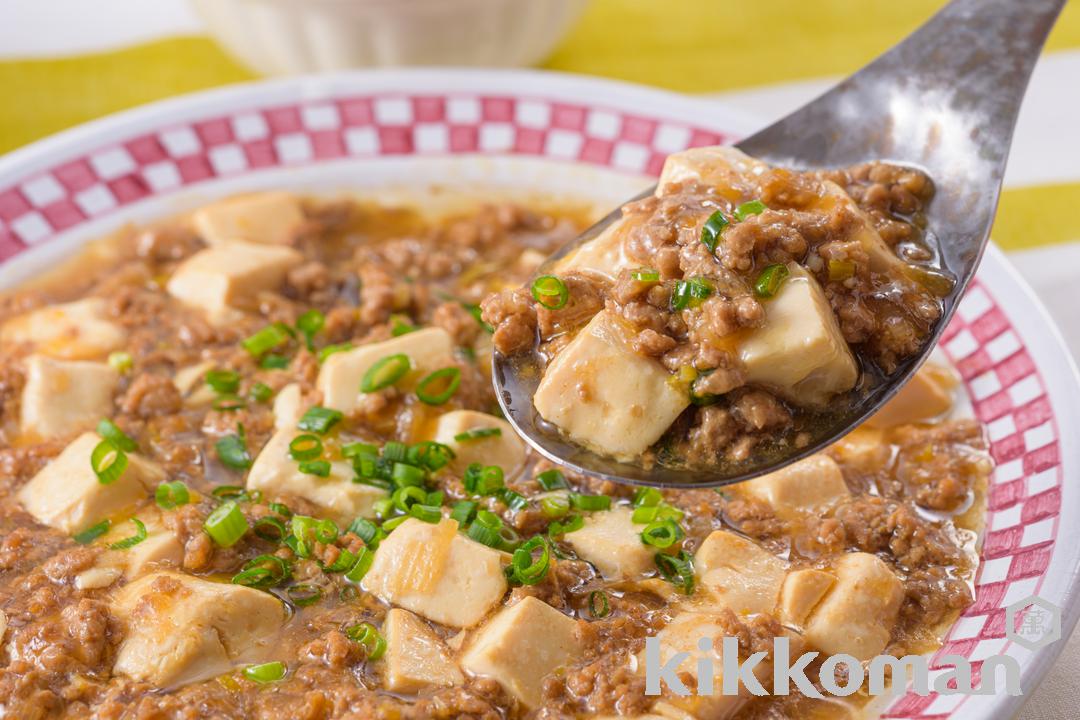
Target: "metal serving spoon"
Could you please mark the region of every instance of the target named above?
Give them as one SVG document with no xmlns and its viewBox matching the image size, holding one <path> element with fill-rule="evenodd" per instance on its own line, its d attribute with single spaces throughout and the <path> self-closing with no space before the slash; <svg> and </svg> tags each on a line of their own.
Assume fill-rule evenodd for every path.
<svg viewBox="0 0 1080 720">
<path fill-rule="evenodd" d="M 989 237 L 1016 120 L 1033 67 L 1065 0 L 954 0 L 907 39 L 814 101 L 737 144 L 738 149 L 771 164 L 799 168 L 838 168 L 876 159 L 915 165 L 928 173 L 937 188 L 927 216 L 939 243 L 939 267 L 957 280 L 952 292 L 944 299 L 944 311 L 921 355 L 905 360 L 893 374 L 862 397 L 813 445 L 733 474 L 660 466 L 647 469 L 594 454 L 544 428 L 531 402 L 540 378 L 521 373 L 510 359 L 495 353 L 494 379 L 501 408 L 516 430 L 540 453 L 554 462 L 584 473 L 630 484 L 670 487 L 719 486 L 743 481 L 782 467 L 818 451 L 856 427 L 892 397 L 927 358 L 974 274 Z M 558 251 L 547 262 L 561 258 L 592 239 L 622 215 L 617 209 Z"/>
</svg>

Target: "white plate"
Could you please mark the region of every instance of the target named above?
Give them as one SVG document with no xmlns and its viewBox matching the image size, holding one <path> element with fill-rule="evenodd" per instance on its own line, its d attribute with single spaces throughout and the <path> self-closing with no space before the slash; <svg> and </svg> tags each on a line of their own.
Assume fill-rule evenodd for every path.
<svg viewBox="0 0 1080 720">
<path fill-rule="evenodd" d="M 512 194 L 547 192 L 608 207 L 640 190 L 659 170 L 665 154 L 690 146 L 731 141 L 754 128 L 748 117 L 722 105 L 618 83 L 536 72 L 422 70 L 349 73 L 237 86 L 163 102 L 85 125 L 0 158 L 0 287 L 8 286 L 65 256 L 82 243 L 125 223 L 165 215 L 241 189 L 278 187 L 322 193 L 358 189 L 382 194 L 461 186 Z M 997 250 L 991 248 L 941 346 L 959 369 L 976 414 L 989 427 L 995 469 L 975 602 L 952 628 L 938 657 L 955 653 L 977 664 L 988 655 L 1007 653 L 1022 664 L 1022 692 L 1030 695 L 1062 647 L 1060 640 L 1033 651 L 1006 636 L 1007 608 L 1036 596 L 1060 609 L 1061 634 L 1067 637 L 1080 613 L 1080 442 L 1080 380 L 1058 334 L 1038 302 Z M 1010 718 L 1024 699 L 1003 694 L 969 697 L 907 694 L 891 704 L 887 718 Z"/>
</svg>

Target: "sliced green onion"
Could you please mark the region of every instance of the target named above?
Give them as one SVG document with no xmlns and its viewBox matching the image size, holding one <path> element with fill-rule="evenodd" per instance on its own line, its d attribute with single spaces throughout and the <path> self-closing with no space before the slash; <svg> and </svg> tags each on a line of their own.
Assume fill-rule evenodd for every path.
<svg viewBox="0 0 1080 720">
<path fill-rule="evenodd" d="M 271 350 L 279 347 L 289 341 L 291 337 L 291 333 L 287 327 L 280 323 L 276 323 L 267 326 L 243 340 L 241 344 L 253 357 L 259 358 Z"/>
<path fill-rule="evenodd" d="M 338 556 L 332 563 L 324 568 L 327 573 L 342 573 L 352 568 L 357 557 L 350 551 L 346 549 L 340 549 Z"/>
<path fill-rule="evenodd" d="M 248 522 L 235 501 L 230 500 L 220 505 L 211 512 L 204 522 L 204 529 L 217 544 L 222 547 L 230 547 L 240 540 L 249 528 Z"/>
<path fill-rule="evenodd" d="M 425 478 L 425 474 L 423 470 L 417 467 L 400 462 L 394 462 L 391 479 L 394 484 L 400 487 L 411 486 L 422 486 Z"/>
<path fill-rule="evenodd" d="M 672 310 L 679 310 L 696 308 L 713 293 L 713 287 L 710 281 L 705 278 L 695 277 L 676 281 L 671 301 Z"/>
<path fill-rule="evenodd" d="M 289 358 L 281 355 L 271 354 L 262 358 L 259 362 L 259 366 L 264 369 L 283 369 L 288 368 L 290 362 Z"/>
<path fill-rule="evenodd" d="M 394 507 L 392 499 L 388 497 L 378 499 L 373 505 L 373 511 L 378 519 L 384 520 L 390 517 L 394 511 Z"/>
<path fill-rule="evenodd" d="M 186 485 L 181 481 L 174 481 L 160 483 L 155 492 L 155 501 L 159 508 L 166 510 L 170 510 L 188 503 L 190 499 L 190 494 Z"/>
<path fill-rule="evenodd" d="M 231 578 L 231 583 L 259 589 L 264 589 L 275 586 L 288 579 L 291 575 L 291 570 L 287 562 L 278 556 L 269 554 L 264 554 L 254 558 L 243 565 L 240 572 Z"/>
<path fill-rule="evenodd" d="M 447 367 L 435 371 L 428 375 L 417 385 L 416 392 L 417 397 L 423 402 L 430 405 L 440 405 L 448 401 L 458 390 L 461 380 L 461 370 L 456 367 Z"/>
<path fill-rule="evenodd" d="M 588 597 L 588 606 L 590 614 L 597 619 L 601 619 L 607 616 L 610 612 L 609 600 L 605 592 L 597 590 L 590 593 Z"/>
<path fill-rule="evenodd" d="M 281 542 L 287 534 L 287 530 L 284 523 L 277 518 L 269 516 L 260 518 L 256 521 L 253 527 L 253 532 L 262 539 L 272 542 Z"/>
<path fill-rule="evenodd" d="M 289 445 L 289 454 L 290 458 L 296 461 L 303 461 L 316 459 L 323 454 L 323 446 L 321 441 L 317 436 L 310 434 L 303 434 L 294 438 Z"/>
<path fill-rule="evenodd" d="M 559 278 L 553 275 L 546 275 L 538 278 L 532 283 L 531 292 L 533 298 L 544 307 L 550 310 L 560 309 L 568 303 L 569 292 L 564 282 Z"/>
<path fill-rule="evenodd" d="M 249 666 L 243 670 L 244 677 L 255 682 L 262 684 L 275 682 L 284 678 L 287 672 L 285 664 L 279 661 L 275 661 Z"/>
<path fill-rule="evenodd" d="M 684 537 L 684 533 L 679 525 L 672 520 L 668 519 L 654 522 L 648 525 L 641 533 L 642 542 L 657 548 L 664 549 L 670 547 Z"/>
<path fill-rule="evenodd" d="M 460 527 L 466 526 L 474 517 L 478 506 L 477 502 L 464 500 L 458 502 L 454 505 L 450 515 L 451 518 L 457 521 Z"/>
<path fill-rule="evenodd" d="M 481 509 L 477 511 L 476 522 L 481 525 L 493 530 L 497 530 L 503 526 L 503 521 L 497 514 L 485 509 Z"/>
<path fill-rule="evenodd" d="M 738 221 L 742 221 L 751 216 L 759 214 L 769 208 L 760 200 L 755 199 L 741 204 L 734 209 L 734 215 Z"/>
<path fill-rule="evenodd" d="M 343 419 L 343 413 L 337 410 L 321 407 L 312 407 L 303 414 L 298 423 L 299 429 L 306 431 L 324 435 L 336 424 Z"/>
<path fill-rule="evenodd" d="M 466 491 L 474 495 L 491 495 L 504 487 L 504 474 L 502 468 L 498 466 L 484 466 L 479 463 L 472 463 L 467 467 L 463 477 L 463 483 Z"/>
<path fill-rule="evenodd" d="M 86 546 L 106 533 L 107 533 L 111 526 L 111 522 L 106 519 L 87 528 L 71 537 L 75 542 Z"/>
<path fill-rule="evenodd" d="M 335 344 L 327 346 L 319 350 L 317 357 L 320 364 L 326 361 L 327 358 L 334 354 L 350 350 L 354 347 L 351 342 L 344 342 L 346 343 Z"/>
<path fill-rule="evenodd" d="M 324 478 L 329 477 L 331 470 L 331 463 L 326 460 L 307 460 L 299 463 L 298 469 L 301 473 Z"/>
<path fill-rule="evenodd" d="M 660 281 L 660 274 L 657 270 L 646 268 L 642 268 L 631 271 L 630 275 L 633 280 L 640 282 L 655 283 Z"/>
<path fill-rule="evenodd" d="M 547 574 L 550 564 L 550 550 L 547 542 L 542 536 L 534 536 L 514 551 L 508 570 L 509 579 L 513 582 L 522 585 L 535 585 L 542 581 Z M 539 556 L 533 556 L 539 550 Z"/>
<path fill-rule="evenodd" d="M 528 506 L 529 500 L 523 495 L 517 492 L 504 487 L 496 492 L 496 496 L 513 511 L 518 511 L 523 509 Z"/>
<path fill-rule="evenodd" d="M 134 452 L 138 450 L 138 446 L 136 442 L 119 428 L 115 423 L 108 419 L 103 419 L 98 422 L 96 430 L 98 435 L 110 442 L 117 448 L 126 452 Z"/>
<path fill-rule="evenodd" d="M 278 502 L 271 502 L 268 507 L 271 511 L 283 517 L 288 518 L 292 517 L 293 513 L 286 505 Z"/>
<path fill-rule="evenodd" d="M 136 526 L 136 531 L 134 535 L 128 537 L 110 544 L 109 548 L 115 550 L 122 550 L 131 548 L 145 540 L 147 537 L 147 529 L 144 523 L 139 519 L 134 517 L 130 520 Z"/>
<path fill-rule="evenodd" d="M 778 291 L 782 283 L 789 275 L 789 271 L 786 265 L 778 263 L 767 266 L 759 275 L 754 284 L 754 293 L 760 297 L 773 297 Z"/>
<path fill-rule="evenodd" d="M 252 460 L 246 445 L 246 440 L 242 433 L 227 435 L 218 440 L 215 446 L 218 457 L 225 466 L 237 470 L 245 470 L 251 466 Z"/>
<path fill-rule="evenodd" d="M 661 576 L 667 581 L 679 587 L 683 593 L 688 595 L 693 592 L 694 584 L 694 574 L 692 558 L 685 550 L 681 550 L 677 555 L 669 555 L 662 553 L 657 553 L 654 558 L 655 563 Z"/>
<path fill-rule="evenodd" d="M 363 646 L 369 661 L 375 661 L 382 657 L 386 650 L 386 641 L 374 626 L 369 623 L 365 622 L 347 628 L 346 636 Z"/>
<path fill-rule="evenodd" d="M 107 362 L 112 368 L 122 375 L 127 373 L 132 369 L 134 361 L 132 356 L 129 352 L 121 351 L 117 351 L 109 354 Z"/>
<path fill-rule="evenodd" d="M 391 328 L 391 336 L 398 337 L 416 331 L 418 328 L 411 323 L 408 317 L 399 314 L 395 314 L 390 316 Z"/>
<path fill-rule="evenodd" d="M 303 607 L 311 605 L 318 602 L 323 596 L 323 588 L 317 585 L 309 584 L 297 584 L 287 588 L 286 593 L 290 601 L 295 605 L 299 607 Z"/>
<path fill-rule="evenodd" d="M 379 542 L 385 535 L 377 525 L 371 521 L 365 518 L 357 518 L 350 526 L 348 531 L 358 536 L 369 547 L 373 548 L 377 547 Z"/>
<path fill-rule="evenodd" d="M 238 372 L 231 370 L 223 370 L 216 369 L 206 372 L 205 379 L 206 384 L 212 388 L 217 394 L 234 395 L 239 389 L 241 377 Z"/>
<path fill-rule="evenodd" d="M 434 524 L 439 522 L 442 518 L 440 506 L 420 504 L 418 503 L 411 506 L 408 513 L 421 521 Z"/>
<path fill-rule="evenodd" d="M 650 487 L 639 487 L 635 492 L 633 499 L 633 504 L 635 507 L 650 506 L 655 506 L 660 504 L 663 500 L 663 495 L 658 489 Z"/>
<path fill-rule="evenodd" d="M 468 442 L 485 438 L 494 437 L 498 437 L 502 434 L 500 428 L 475 428 L 455 435 L 453 439 L 457 442 Z"/>
<path fill-rule="evenodd" d="M 575 493 L 569 493 L 569 502 L 573 508 L 586 511 L 597 511 L 608 510 L 611 505 L 611 498 L 606 495 L 590 495 Z"/>
<path fill-rule="evenodd" d="M 255 382 L 250 391 L 250 398 L 256 402 L 261 403 L 268 402 L 273 396 L 274 392 L 272 388 L 264 383 L 260 382 Z"/>
<path fill-rule="evenodd" d="M 580 515 L 571 515 L 564 521 L 551 523 L 548 529 L 549 538 L 565 534 L 579 530 L 584 526 L 584 518 Z"/>
<path fill-rule="evenodd" d="M 246 404 L 244 400 L 234 395 L 223 395 L 216 397 L 211 406 L 216 410 L 228 412 L 243 409 Z"/>
<path fill-rule="evenodd" d="M 324 544 L 330 544 L 336 541 L 339 537 L 340 531 L 335 522 L 329 519 L 320 519 L 314 525 L 314 534 L 317 541 Z"/>
<path fill-rule="evenodd" d="M 556 495 L 540 499 L 540 505 L 542 514 L 549 519 L 557 519 L 566 516 L 570 510 L 570 503 L 569 498 L 564 495 Z"/>
<path fill-rule="evenodd" d="M 382 527 L 383 530 L 389 533 L 411 517 L 408 515 L 402 515 L 390 519 L 383 522 Z"/>
<path fill-rule="evenodd" d="M 425 441 L 413 447 L 416 451 L 415 456 L 417 464 L 422 466 L 433 472 L 445 467 L 451 460 L 455 459 L 456 455 L 452 448 L 444 444 L 431 441 Z"/>
<path fill-rule="evenodd" d="M 719 243 L 723 230 L 730 224 L 728 220 L 722 212 L 717 210 L 707 219 L 702 228 L 701 237 L 701 241 L 706 247 L 710 253 L 714 254 Z"/>
<path fill-rule="evenodd" d="M 408 452 L 408 445 L 397 441 L 390 441 L 385 444 L 383 448 L 383 456 L 389 460 L 395 462 L 403 462 L 407 460 Z"/>
<path fill-rule="evenodd" d="M 224 500 L 234 499 L 238 501 L 242 501 L 247 499 L 247 495 L 243 487 L 236 485 L 222 485 L 214 488 L 211 492 L 212 496 Z"/>
<path fill-rule="evenodd" d="M 634 508 L 631 519 L 634 524 L 648 524 L 654 522 L 659 517 L 659 506 L 643 506 Z"/>
<path fill-rule="evenodd" d="M 313 338 L 316 334 L 322 330 L 325 324 L 325 315 L 320 311 L 316 309 L 312 309 L 302 314 L 298 319 L 296 324 L 297 328 L 305 338 L 305 342 L 309 351 L 314 351 Z"/>
<path fill-rule="evenodd" d="M 489 547 L 498 547 L 502 541 L 498 531 L 483 525 L 478 522 L 475 522 L 468 527 L 466 534 L 469 538 L 473 540 Z"/>
<path fill-rule="evenodd" d="M 416 486 L 404 486 L 394 491 L 392 498 L 395 507 L 402 512 L 408 513 L 413 505 L 426 503 L 427 493 L 423 488 Z"/>
<path fill-rule="evenodd" d="M 378 456 L 378 448 L 372 444 L 360 442 L 352 442 L 344 445 L 340 448 L 341 456 L 347 459 L 352 459 L 363 456 L 374 458 Z"/>
<path fill-rule="evenodd" d="M 360 390 L 365 393 L 372 393 L 391 386 L 405 376 L 411 368 L 411 362 L 408 355 L 402 353 L 388 356 L 381 359 L 369 368 L 362 378 Z"/>
<path fill-rule="evenodd" d="M 545 491 L 549 491 L 566 488 L 568 487 L 565 477 L 561 471 L 557 469 L 550 469 L 540 473 L 536 477 L 537 481 Z"/>
<path fill-rule="evenodd" d="M 461 302 L 462 307 L 464 307 L 476 321 L 486 332 L 490 334 L 494 333 L 494 327 L 483 319 L 482 314 L 482 310 L 479 305 L 471 303 Z"/>
<path fill-rule="evenodd" d="M 102 440 L 93 450 L 91 456 L 91 466 L 99 482 L 104 485 L 112 484 L 122 476 L 128 465 L 128 459 L 126 453 L 117 447 L 109 440 Z"/>
<path fill-rule="evenodd" d="M 368 547 L 361 547 L 356 556 L 356 560 L 353 565 L 346 573 L 344 577 L 350 582 L 359 583 L 370 568 L 374 559 L 374 551 Z"/>
</svg>

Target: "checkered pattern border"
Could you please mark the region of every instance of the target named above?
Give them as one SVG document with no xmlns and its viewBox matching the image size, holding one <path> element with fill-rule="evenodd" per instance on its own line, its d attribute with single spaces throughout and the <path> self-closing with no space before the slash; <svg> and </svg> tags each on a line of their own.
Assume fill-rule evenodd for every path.
<svg viewBox="0 0 1080 720">
<path fill-rule="evenodd" d="M 218 178 L 241 176 L 264 168 L 309 165 L 337 159 L 411 155 L 484 154 L 524 154 L 609 167 L 635 174 L 658 175 L 667 154 L 689 147 L 730 142 L 731 135 L 638 113 L 540 98 L 508 96 L 384 94 L 252 109 L 165 128 L 98 149 L 0 190 L 0 262 L 53 238 L 59 233 L 143 199 Z M 970 659 L 977 672 L 982 658 L 1005 650 L 1005 606 L 1037 592 L 1052 556 L 1061 504 L 1061 469 L 1057 429 L 1045 388 L 1034 362 L 988 288 L 975 283 L 941 341 L 945 351 L 959 369 L 979 419 L 987 425 L 996 467 L 990 490 L 987 529 L 976 587 L 976 600 L 953 627 L 936 658 L 954 653 Z M 907 695 L 897 700 L 884 716 L 891 718 L 928 719 L 955 716 L 963 696 Z"/>
</svg>

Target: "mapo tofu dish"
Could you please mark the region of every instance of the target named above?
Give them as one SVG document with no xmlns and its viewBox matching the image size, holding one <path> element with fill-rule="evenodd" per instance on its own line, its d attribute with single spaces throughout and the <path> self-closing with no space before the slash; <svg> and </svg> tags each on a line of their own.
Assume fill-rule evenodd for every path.
<svg viewBox="0 0 1080 720">
<path fill-rule="evenodd" d="M 533 397 L 536 412 L 554 431 L 596 453 L 649 468 L 659 465 L 717 469 L 735 474 L 773 462 L 831 436 L 847 411 L 907 359 L 920 355 L 942 312 L 941 300 L 953 283 L 934 267 L 933 243 L 927 241 L 926 207 L 933 193 L 931 181 L 918 170 L 878 163 L 836 171 L 797 172 L 769 166 L 729 147 L 690 149 L 669 157 L 654 195 L 623 206 L 622 217 L 524 287 L 505 291 L 484 303 L 484 318 L 494 326 L 496 350 L 515 360 L 521 374 L 541 378 Z"/>
<path fill-rule="evenodd" d="M 680 381 L 723 402 L 694 407 L 688 452 L 737 453 L 745 440 L 786 432 L 791 402 L 845 390 L 854 378 L 849 342 L 885 368 L 913 349 L 934 316 L 935 302 L 916 283 L 864 295 L 867 263 L 876 262 L 858 245 L 814 245 L 822 265 L 802 261 L 786 220 L 768 221 L 779 237 L 754 255 L 755 230 L 741 252 L 734 246 L 739 223 L 760 223 L 780 213 L 810 230 L 821 223 L 871 217 L 866 229 L 891 240 L 892 252 L 911 241 L 913 225 L 893 219 L 921 203 L 919 179 L 875 166 L 835 176 L 836 216 L 799 208 L 826 176 L 758 176 L 754 187 L 767 209 L 735 224 L 702 262 L 730 264 L 730 275 L 690 270 L 675 242 L 648 246 L 654 232 L 633 235 L 661 280 L 636 278 L 619 270 L 604 289 L 592 275 L 568 269 L 539 294 L 568 292 L 566 308 L 538 307 L 514 289 L 534 276 L 542 259 L 588 224 L 588 217 L 547 203 L 497 205 L 469 201 L 460 210 L 438 214 L 353 200 L 318 200 L 273 191 L 216 201 L 187 215 L 128 229 L 90 246 L 71 266 L 0 297 L 0 709 L 10 718 L 857 718 L 864 698 L 647 695 L 642 657 L 646 638 L 658 637 L 664 655 L 696 650 L 699 638 L 737 637 L 740 658 L 787 636 L 800 647 L 859 659 L 932 650 L 970 596 L 989 465 L 980 426 L 953 413 L 955 381 L 945 366 L 929 366 L 871 422 L 828 450 L 776 473 L 720 491 L 635 489 L 558 470 L 532 453 L 498 412 L 489 369 L 495 346 L 510 350 L 540 328 L 554 363 L 581 352 L 602 356 L 599 346 L 579 348 L 585 332 L 599 339 L 632 326 L 631 353 L 611 351 L 613 368 L 683 357 L 672 366 L 700 369 Z M 706 352 L 702 334 L 716 331 L 720 316 L 754 333 L 768 302 L 712 293 L 696 307 L 714 320 L 680 327 L 652 301 L 676 276 L 735 281 L 767 259 L 789 269 L 771 303 L 816 301 L 815 363 L 787 385 L 753 379 L 727 363 L 694 364 Z M 704 202 L 727 206 L 743 197 L 704 199 L 703 190 L 668 176 L 672 190 L 628 210 L 628 217 L 700 233 L 689 218 Z M 654 443 L 612 408 L 607 419 L 643 448 Z M 651 328 L 647 308 L 658 309 L 663 325 Z M 666 377 L 649 383 L 659 394 L 671 388 Z M 695 662 L 678 669 L 692 685 Z M 758 668 L 767 685 L 771 655 Z M 847 275 L 822 285 L 819 273 Z"/>
</svg>

